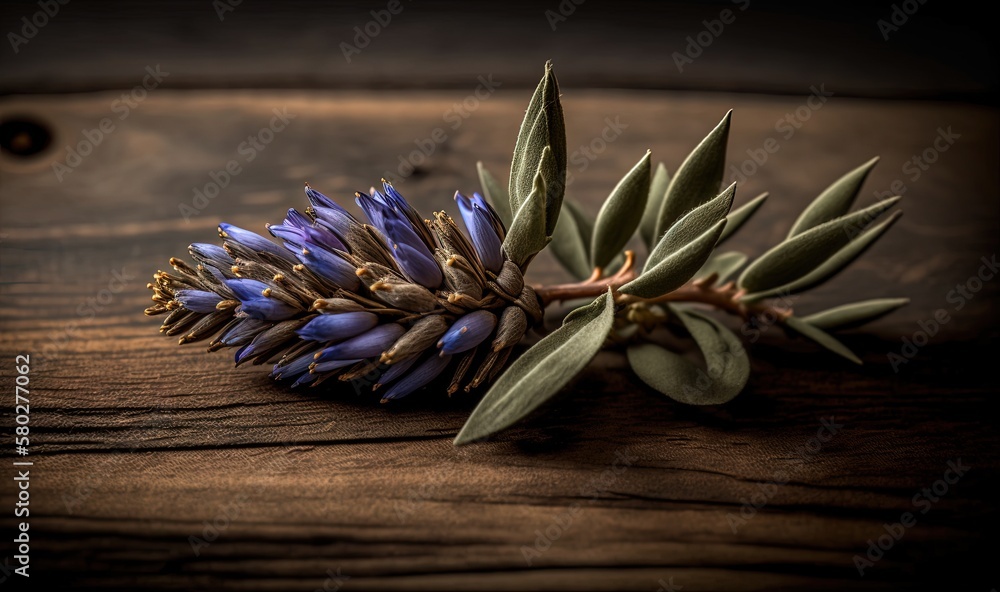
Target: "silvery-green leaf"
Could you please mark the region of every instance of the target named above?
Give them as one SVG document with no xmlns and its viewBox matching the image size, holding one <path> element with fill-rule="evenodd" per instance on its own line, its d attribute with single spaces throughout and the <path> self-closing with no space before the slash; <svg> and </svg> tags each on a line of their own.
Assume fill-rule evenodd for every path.
<svg viewBox="0 0 1000 592">
<path fill-rule="evenodd" d="M 909 298 L 888 298 L 886 299 L 875 299 L 852 303 L 836 307 L 811 315 L 801 318 L 802 321 L 822 330 L 833 330 L 859 326 L 882 317 L 909 303 Z"/>
<path fill-rule="evenodd" d="M 729 111 L 717 126 L 711 131 L 685 160 L 677 170 L 670 182 L 658 218 L 654 237 L 658 238 L 679 219 L 686 213 L 717 195 L 723 178 L 728 138 L 732 111 Z"/>
<path fill-rule="evenodd" d="M 821 224 L 788 239 L 772 248 L 748 266 L 739 279 L 739 285 L 749 292 L 758 292 L 784 285 L 799 279 L 817 268 L 860 234 L 867 225 L 899 201 L 899 196 L 887 199 L 867 208 Z"/>
<path fill-rule="evenodd" d="M 503 248 L 509 259 L 515 263 L 523 270 L 533 257 L 546 246 L 549 240 L 545 228 L 545 203 L 546 187 L 541 170 L 542 164 L 540 163 L 534 181 L 533 189 L 517 212 L 503 242 Z M 541 161 L 551 160 L 550 151 L 546 147 L 541 157 Z"/>
<path fill-rule="evenodd" d="M 704 278 L 708 277 L 714 273 L 718 275 L 716 284 L 722 284 L 741 267 L 747 262 L 747 256 L 742 253 L 734 251 L 720 253 L 714 253 L 700 270 L 695 274 L 694 278 Z M 727 228 L 731 222 L 727 222 Z"/>
<path fill-rule="evenodd" d="M 845 215 L 851 208 L 864 181 L 879 159 L 876 157 L 846 174 L 823 191 L 802 213 L 793 226 L 788 236 L 790 238 L 818 225 Z"/>
<path fill-rule="evenodd" d="M 581 310 L 563 325 L 545 337 L 519 357 L 496 381 L 477 406 L 454 441 L 456 445 L 465 444 L 485 437 L 507 428 L 533 411 L 559 391 L 586 366 L 603 345 L 613 325 L 615 310 L 614 301 L 609 291 Z"/>
<path fill-rule="evenodd" d="M 726 228 L 719 242 L 722 243 L 735 233 L 756 211 L 763 203 L 769 194 L 765 192 L 756 197 L 749 202 L 730 212 L 727 217 L 728 221 Z"/>
<path fill-rule="evenodd" d="M 644 266 L 644 270 L 651 269 L 666 257 L 687 245 L 700 236 L 715 224 L 726 217 L 735 196 L 736 184 L 735 182 L 716 197 L 690 211 L 669 228 L 651 252 Z"/>
<path fill-rule="evenodd" d="M 705 359 L 706 368 L 702 369 L 681 356 L 658 345 L 650 343 L 630 346 L 626 351 L 631 367 L 645 383 L 679 402 L 694 405 L 714 405 L 726 403 L 740 393 L 746 384 L 750 373 L 750 365 L 743 343 L 729 329 L 711 317 L 673 307 L 673 312 L 682 322 L 698 345 Z"/>
<path fill-rule="evenodd" d="M 701 236 L 684 247 L 667 256 L 651 269 L 645 271 L 637 278 L 625 284 L 618 290 L 622 293 L 643 298 L 654 298 L 675 290 L 691 279 L 709 258 L 727 221 L 723 218 Z"/>
<path fill-rule="evenodd" d="M 645 154 L 635 166 L 621 179 L 605 201 L 597 217 L 594 229 L 592 248 L 592 264 L 594 268 L 605 268 L 615 256 L 619 254 L 634 233 L 642 217 L 650 189 L 650 150 Z"/>
<path fill-rule="evenodd" d="M 513 215 L 511 210 L 508 192 L 486 168 L 480 160 L 477 164 L 477 169 L 483 190 L 484 196 L 498 214 L 505 226 L 509 227 L 513 219 Z"/>
<path fill-rule="evenodd" d="M 589 258 L 591 229 L 589 221 L 576 204 L 567 198 L 563 202 L 563 211 L 558 220 L 549 248 L 560 264 L 576 278 L 582 280 L 590 277 L 592 270 Z"/>
<path fill-rule="evenodd" d="M 542 170 L 548 193 L 546 201 L 547 222 L 546 233 L 550 236 L 554 230 L 565 188 L 566 172 L 566 143 L 564 117 L 559 97 L 558 83 L 552 70 L 552 65 L 549 61 L 545 67 L 545 72 L 531 99 L 519 132 L 513 156 L 509 186 L 511 210 L 515 214 L 531 192 L 543 149 L 548 146 L 552 152 L 552 158 Z"/>
<path fill-rule="evenodd" d="M 641 236 L 647 248 L 651 250 L 655 243 L 654 237 L 659 214 L 667 188 L 671 180 L 665 166 L 661 161 L 656 168 L 651 180 L 649 193 L 645 208 L 639 228 Z"/>
<path fill-rule="evenodd" d="M 789 317 L 783 321 L 784 325 L 799 334 L 817 343 L 827 349 L 857 364 L 862 364 L 861 360 L 843 344 L 822 330 L 809 324 L 798 318 L 794 317 Z"/>
<path fill-rule="evenodd" d="M 751 302 L 779 295 L 786 295 L 801 292 L 819 285 L 836 275 L 866 251 L 874 242 L 898 220 L 903 212 L 895 211 L 888 219 L 877 225 L 866 230 L 812 271 L 798 279 L 790 283 L 763 291 L 750 293 L 740 299 L 745 302 Z"/>
</svg>

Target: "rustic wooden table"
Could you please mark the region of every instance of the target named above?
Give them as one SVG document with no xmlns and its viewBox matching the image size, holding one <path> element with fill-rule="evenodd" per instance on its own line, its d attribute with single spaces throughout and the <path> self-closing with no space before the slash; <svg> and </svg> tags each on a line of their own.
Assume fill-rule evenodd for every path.
<svg viewBox="0 0 1000 592">
<path fill-rule="evenodd" d="M 783 236 L 798 211 L 836 176 L 877 154 L 882 156 L 859 201 L 866 205 L 897 180 L 905 186 L 902 221 L 861 260 L 815 294 L 794 301 L 803 312 L 867 297 L 909 296 L 912 304 L 845 340 L 866 361 L 861 368 L 772 330 L 750 346 L 754 373 L 744 394 L 721 408 L 685 408 L 652 391 L 628 373 L 622 355 L 608 351 L 537 418 L 494 441 L 457 449 L 450 443 L 475 402 L 426 393 L 388 407 L 353 392 L 294 391 L 271 382 L 260 367 L 233 370 L 228 353 L 205 354 L 201 345 L 180 347 L 157 334 L 158 321 L 144 317 L 148 277 L 191 242 L 213 239 L 220 219 L 257 230 L 303 202 L 302 181 L 341 199 L 377 180 L 441 128 L 445 135 L 416 173 L 396 184 L 424 212 L 449 206 L 453 190 L 475 191 L 477 158 L 504 175 L 527 90 L 500 88 L 454 127 L 447 114 L 467 91 L 347 92 L 155 91 L 120 120 L 113 103 L 120 93 L 9 98 L 0 101 L 0 112 L 33 114 L 54 127 L 57 147 L 48 159 L 25 163 L 3 155 L 0 183 L 0 343 L 4 389 L 12 391 L 15 354 L 31 354 L 31 575 L 95 589 L 364 590 L 368 589 L 755 590 L 808 589 L 991 589 L 998 580 L 981 569 L 996 554 L 998 435 L 995 409 L 998 282 L 986 281 L 960 309 L 950 291 L 974 277 L 997 253 L 998 119 L 995 110 L 963 104 L 830 99 L 786 139 L 775 122 L 805 105 L 807 97 L 574 90 L 564 96 L 571 152 L 602 134 L 609 118 L 623 130 L 595 160 L 577 159 L 569 192 L 593 211 L 616 180 L 648 147 L 672 169 L 729 107 L 735 108 L 729 160 L 738 167 L 771 136 L 781 147 L 739 187 L 738 204 L 767 189 L 772 198 L 731 244 L 755 255 Z M 917 522 L 860 576 L 855 559 L 907 511 Z M 242 170 L 189 222 L 178 211 L 232 159 Z M 115 128 L 60 181 L 52 168 L 106 116 Z M 951 318 L 896 372 L 886 359 L 940 310 Z M 275 108 L 295 116 L 250 162 L 240 143 L 269 124 Z M 909 161 L 933 146 L 942 128 L 956 137 L 917 178 Z M 957 481 L 923 497 L 956 461 L 971 468 Z M 564 278 L 547 254 L 533 268 L 533 278 Z M 9 466 L 2 481 L 5 501 L 15 496 Z M 15 531 L 11 513 L 3 511 L 4 537 Z M 814 439 L 828 421 L 837 425 L 832 436 Z M 2 455 L 14 461 L 11 439 L 5 436 Z M 5 404 L 4 434 L 13 416 Z"/>
</svg>

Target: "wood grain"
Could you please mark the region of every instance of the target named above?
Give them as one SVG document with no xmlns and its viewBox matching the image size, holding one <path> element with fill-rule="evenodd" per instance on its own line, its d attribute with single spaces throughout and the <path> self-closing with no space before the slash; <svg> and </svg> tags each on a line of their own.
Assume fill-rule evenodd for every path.
<svg viewBox="0 0 1000 592">
<path fill-rule="evenodd" d="M 294 391 L 272 383 L 259 368 L 232 370 L 228 353 L 205 354 L 201 345 L 177 347 L 140 314 L 148 299 L 145 278 L 193 241 L 212 240 L 219 219 L 256 229 L 302 203 L 303 180 L 338 198 L 367 187 L 440 127 L 448 137 L 399 188 L 423 211 L 447 207 L 453 190 L 474 191 L 477 158 L 503 177 L 526 94 L 515 89 L 497 91 L 454 130 L 444 116 L 462 93 L 155 92 L 60 183 L 47 161 L 20 163 L 1 157 L 0 346 L 5 361 L 24 351 L 39 360 L 32 367 L 32 574 L 84 589 L 314 590 L 332 586 L 327 570 L 347 576 L 342 589 L 463 589 L 656 590 L 671 582 L 684 590 L 921 589 L 960 581 L 977 591 L 997 584 L 976 569 L 991 549 L 1000 461 L 994 412 L 997 282 L 988 282 L 958 311 L 947 296 L 997 250 L 997 119 L 994 110 L 957 104 L 878 102 L 833 98 L 785 140 L 774 123 L 804 104 L 805 97 L 577 91 L 565 97 L 571 152 L 591 143 L 616 118 L 628 127 L 593 161 L 579 151 L 569 191 L 593 213 L 617 179 L 647 147 L 672 170 L 729 107 L 736 108 L 729 159 L 738 166 L 770 136 L 781 146 L 739 189 L 738 205 L 767 189 L 772 198 L 731 244 L 755 256 L 781 238 L 802 206 L 839 174 L 879 153 L 882 157 L 859 202 L 866 204 L 898 178 L 906 183 L 903 220 L 856 265 L 794 306 L 806 312 L 851 300 L 906 295 L 913 304 L 845 340 L 866 362 L 858 368 L 772 329 L 749 346 L 755 372 L 745 393 L 723 408 L 686 408 L 652 392 L 628 372 L 620 352 L 606 352 L 559 398 L 529 422 L 492 442 L 456 449 L 450 444 L 475 402 L 428 391 L 388 408 L 354 392 Z M 55 126 L 58 146 L 77 142 L 109 112 L 113 94 L 4 99 L 0 113 L 35 113 Z M 862 579 L 852 561 L 946 471 L 954 458 L 972 467 Z M 185 223 L 177 208 L 233 158 L 243 169 L 200 215 Z M 885 357 L 943 307 L 952 318 L 896 373 Z M 237 147 L 285 106 L 296 118 L 250 163 Z M 915 182 L 901 168 L 949 126 L 962 136 Z M 729 518 L 779 476 L 769 501 L 734 532 Z M 546 254 L 533 267 L 534 281 L 566 279 Z M 807 448 L 826 418 L 844 427 L 812 453 Z M 528 565 L 524 554 L 546 530 L 559 536 Z M 188 537 L 205 537 L 206 524 L 216 523 L 217 538 L 195 555 Z M 114 274 L 127 277 L 127 288 L 100 301 Z M 12 364 L 4 362 L 0 375 L 12 385 Z M 13 495 L 12 480 L 3 478 L 4 499 Z"/>
</svg>

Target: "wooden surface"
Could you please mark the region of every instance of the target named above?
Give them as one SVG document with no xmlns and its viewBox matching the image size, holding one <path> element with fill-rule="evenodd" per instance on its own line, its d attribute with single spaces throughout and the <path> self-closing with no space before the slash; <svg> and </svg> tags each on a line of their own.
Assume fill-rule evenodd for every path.
<svg viewBox="0 0 1000 592">
<path fill-rule="evenodd" d="M 830 99 L 738 190 L 738 204 L 767 189 L 772 198 L 730 245 L 756 255 L 784 235 L 799 210 L 830 181 L 875 154 L 883 156 L 859 200 L 866 205 L 898 178 L 906 182 L 903 220 L 857 264 L 794 306 L 804 312 L 866 297 L 909 296 L 913 304 L 845 340 L 866 362 L 859 368 L 773 329 L 749 347 L 755 371 L 744 394 L 721 408 L 690 408 L 668 401 L 631 376 L 620 353 L 607 352 L 541 415 L 492 442 L 456 449 L 450 443 L 475 402 L 426 391 L 389 408 L 352 392 L 295 391 L 273 384 L 260 368 L 232 369 L 228 353 L 205 354 L 201 345 L 180 347 L 157 334 L 158 320 L 143 317 L 148 277 L 193 241 L 212 240 L 219 219 L 256 229 L 303 203 L 302 181 L 340 199 L 369 186 L 439 126 L 448 134 L 417 174 L 396 186 L 422 210 L 450 208 L 453 190 L 474 191 L 477 158 L 504 176 L 527 91 L 501 88 L 454 131 L 442 117 L 467 92 L 154 92 L 76 169 L 57 182 L 49 162 L 0 162 L 0 317 L 3 385 L 12 391 L 12 356 L 32 353 L 31 576 L 57 579 L 79 589 L 311 590 L 334 587 L 329 573 L 345 575 L 342 589 L 461 589 L 658 590 L 671 583 L 682 590 L 991 589 L 998 579 L 975 569 L 995 554 L 998 452 L 996 393 L 997 281 L 989 282 L 959 311 L 947 296 L 997 250 L 998 118 L 991 109 L 957 104 Z M 582 171 L 568 190 L 593 212 L 617 179 L 648 147 L 672 169 L 731 106 L 735 109 L 729 161 L 742 164 L 807 97 L 578 91 L 564 97 L 571 151 L 600 134 L 608 117 L 629 127 Z M 0 113 L 33 113 L 56 127 L 58 146 L 81 141 L 81 129 L 96 127 L 118 93 L 6 99 Z M 954 458 L 972 467 L 862 579 L 853 559 L 913 505 L 913 496 L 942 477 Z M 232 158 L 245 169 L 190 223 L 180 217 L 177 207 Z M 896 374 L 886 358 L 941 307 L 952 319 Z M 297 116 L 252 163 L 245 163 L 237 147 L 283 107 Z M 962 136 L 915 182 L 901 168 L 949 126 Z M 783 471 L 789 478 L 735 534 L 727 518 Z M 115 272 L 128 277 L 128 286 L 92 316 L 88 299 L 100 297 Z M 826 417 L 844 426 L 817 451 L 802 453 Z M 533 281 L 565 279 L 546 254 L 532 268 Z M 206 520 L 220 527 L 217 538 L 195 556 L 188 537 L 204 535 Z M 523 553 L 547 530 L 560 535 L 528 566 Z M 10 396 L 5 404 L 3 457 L 12 460 Z M 2 480 L 5 501 L 14 495 L 8 467 Z M 5 538 L 14 525 L 6 509 L 2 521 Z"/>
</svg>

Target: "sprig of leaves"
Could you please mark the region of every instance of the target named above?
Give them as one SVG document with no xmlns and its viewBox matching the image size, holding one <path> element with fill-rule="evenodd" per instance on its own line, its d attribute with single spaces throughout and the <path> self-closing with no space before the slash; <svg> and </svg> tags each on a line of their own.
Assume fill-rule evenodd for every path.
<svg viewBox="0 0 1000 592">
<path fill-rule="evenodd" d="M 796 316 L 790 308 L 779 308 L 769 300 L 810 290 L 835 276 L 864 252 L 899 218 L 901 212 L 892 210 L 900 198 L 895 196 L 851 213 L 862 185 L 878 159 L 873 159 L 837 179 L 804 209 L 783 241 L 754 260 L 739 251 L 716 252 L 716 247 L 740 229 L 766 202 L 766 192 L 732 210 L 737 194 L 736 184 L 721 188 L 733 111 L 728 112 L 670 176 L 664 163 L 653 164 L 648 150 L 609 193 L 595 220 L 564 193 L 566 176 L 566 134 L 556 78 L 549 62 L 527 108 L 516 143 L 506 191 L 480 162 L 478 170 L 484 193 L 510 228 L 502 248 L 522 268 L 549 243 L 554 256 L 579 282 L 553 301 L 588 294 L 593 301 L 566 314 L 563 324 L 521 355 L 491 387 L 456 438 L 456 445 L 471 442 L 504 430 L 539 408 L 582 370 L 606 343 L 624 343 L 630 366 L 643 383 L 683 404 L 722 405 L 738 395 L 748 383 L 750 363 L 740 338 L 716 317 L 691 307 L 695 303 L 709 304 L 755 325 L 763 319 L 776 319 L 789 334 L 804 337 L 855 363 L 862 361 L 827 331 L 855 327 L 881 317 L 907 303 L 906 299 L 877 299 L 848 304 L 806 316 Z M 659 339 L 658 327 L 692 340 L 704 363 L 697 364 Z M 636 233 L 649 252 L 639 273 L 630 267 L 635 258 L 622 252 Z M 609 274 L 621 261 L 626 263 L 613 276 Z"/>
</svg>

